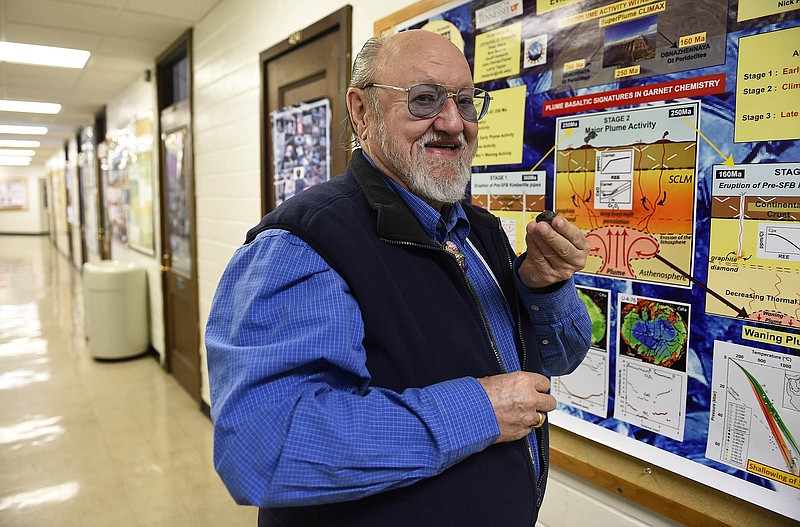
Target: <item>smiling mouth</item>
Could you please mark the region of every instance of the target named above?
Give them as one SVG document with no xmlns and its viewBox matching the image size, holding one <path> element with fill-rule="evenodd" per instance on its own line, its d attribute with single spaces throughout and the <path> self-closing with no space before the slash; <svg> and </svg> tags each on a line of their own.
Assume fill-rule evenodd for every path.
<svg viewBox="0 0 800 527">
<path fill-rule="evenodd" d="M 463 134 L 454 136 L 444 133 L 438 133 L 434 131 L 430 131 L 421 138 L 420 142 L 426 151 L 438 151 L 442 153 L 446 152 L 450 153 L 459 151 L 468 145 Z"/>
<path fill-rule="evenodd" d="M 429 148 L 445 150 L 453 151 L 458 149 L 459 147 L 458 145 L 448 144 L 430 144 L 430 143 L 425 145 L 425 148 Z"/>
</svg>

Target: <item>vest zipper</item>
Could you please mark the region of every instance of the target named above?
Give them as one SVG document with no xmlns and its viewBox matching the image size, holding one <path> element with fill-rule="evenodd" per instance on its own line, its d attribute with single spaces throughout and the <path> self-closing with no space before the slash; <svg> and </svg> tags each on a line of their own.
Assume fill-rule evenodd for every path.
<svg viewBox="0 0 800 527">
<path fill-rule="evenodd" d="M 457 262 L 455 256 L 446 251 L 441 244 L 429 245 L 412 242 L 392 240 L 381 238 L 383 242 L 394 245 L 400 245 L 444 253 L 455 263 L 461 272 L 470 293 L 479 311 L 483 325 L 487 333 L 493 351 L 501 373 L 507 373 L 501 357 L 486 315 L 478 296 L 467 276 L 465 271 Z M 535 498 L 537 511 L 541 506 L 542 498 L 541 485 L 548 471 L 547 462 L 544 455 L 542 441 L 537 441 L 539 448 L 539 459 L 541 460 L 540 475 L 535 484 L 536 497 Z M 516 309 L 516 321 L 517 331 L 523 353 L 522 370 L 524 372 L 527 356 L 525 343 L 522 337 L 520 309 Z M 531 445 L 528 436 L 523 439 L 531 466 L 535 475 L 535 464 Z M 505 253 L 510 266 L 513 270 L 513 263 L 506 242 Z M 499 221 L 497 226 L 502 230 Z"/>
<path fill-rule="evenodd" d="M 537 442 L 539 458 L 541 463 L 539 477 L 536 482 L 536 504 L 537 510 L 540 509 L 543 499 L 542 485 L 546 478 L 549 471 L 548 461 L 544 451 L 544 444 L 543 437 L 538 437 L 538 432 L 534 432 L 537 437 Z M 527 361 L 527 351 L 522 332 L 521 315 L 522 311 L 518 305 L 515 310 L 516 326 L 518 336 L 522 350 L 522 362 L 521 367 L 522 371 L 526 371 Z M 535 470 L 534 454 L 528 436 L 525 436 L 525 441 L 530 463 Z M 513 270 L 513 265 L 512 250 L 506 240 L 503 244 L 509 266 Z M 498 220 L 497 227 L 502 232 L 502 226 Z"/>
<path fill-rule="evenodd" d="M 386 243 L 413 247 L 435 251 L 445 254 L 456 263 L 464 279 L 473 301 L 478 308 L 482 323 L 489 338 L 491 347 L 502 374 L 507 372 L 500 355 L 499 348 L 496 343 L 486 315 L 478 296 L 471 283 L 467 277 L 466 272 L 457 262 L 455 256 L 446 251 L 441 244 L 429 245 L 412 242 L 391 240 L 380 238 Z"/>
</svg>

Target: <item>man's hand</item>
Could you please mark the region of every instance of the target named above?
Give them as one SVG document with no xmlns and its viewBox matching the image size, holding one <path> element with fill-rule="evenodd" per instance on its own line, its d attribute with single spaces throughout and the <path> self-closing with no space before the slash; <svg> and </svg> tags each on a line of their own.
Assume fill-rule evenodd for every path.
<svg viewBox="0 0 800 527">
<path fill-rule="evenodd" d="M 540 414 L 554 410 L 556 406 L 556 401 L 554 397 L 546 393 L 550 387 L 550 380 L 541 374 L 517 371 L 512 373 L 496 375 L 477 379 L 482 385 L 488 396 L 493 407 L 500 430 L 500 435 L 496 442 L 504 442 L 517 440 L 528 435 L 534 425 L 540 424 Z"/>
<path fill-rule="evenodd" d="M 576 227 L 561 216 L 556 216 L 549 225 L 546 221 L 530 222 L 526 228 L 526 235 L 527 253 L 526 258 L 519 268 L 519 276 L 523 284 L 530 289 L 542 288 L 569 279 L 575 272 L 584 268 L 589 249 L 589 244 L 581 230 Z"/>
</svg>

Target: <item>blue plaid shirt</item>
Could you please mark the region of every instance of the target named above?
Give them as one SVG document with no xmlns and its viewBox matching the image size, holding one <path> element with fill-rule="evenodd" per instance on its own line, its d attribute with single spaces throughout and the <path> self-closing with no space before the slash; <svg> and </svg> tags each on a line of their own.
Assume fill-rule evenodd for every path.
<svg viewBox="0 0 800 527">
<path fill-rule="evenodd" d="M 340 276 L 301 239 L 283 230 L 266 230 L 251 243 L 238 249 L 221 279 L 210 312 L 205 336 L 215 434 L 214 451 L 217 470 L 237 502 L 261 506 L 297 506 L 351 500 L 413 483 L 436 474 L 493 444 L 500 432 L 488 397 L 475 378 L 461 378 L 398 393 L 369 385 L 360 308 Z M 507 304 L 487 268 L 465 240 L 470 228 L 460 204 L 448 208 L 446 218 L 412 194 L 389 181 L 434 241 L 453 240 L 466 256 L 466 274 L 480 297 L 507 372 L 520 369 L 514 343 L 514 326 Z M 552 294 L 535 294 L 517 284 L 540 339 L 538 346 L 549 374 L 563 374 L 587 348 L 582 336 L 590 333 L 580 300 L 570 282 Z M 535 433 L 530 438 L 535 453 Z"/>
</svg>

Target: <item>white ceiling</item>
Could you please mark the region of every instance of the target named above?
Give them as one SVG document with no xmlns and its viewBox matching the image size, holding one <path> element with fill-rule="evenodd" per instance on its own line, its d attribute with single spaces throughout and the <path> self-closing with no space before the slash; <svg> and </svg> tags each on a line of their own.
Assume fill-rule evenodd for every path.
<svg viewBox="0 0 800 527">
<path fill-rule="evenodd" d="M 59 103 L 63 107 L 58 115 L 42 115 L 0 111 L 0 124 L 45 125 L 50 130 L 47 136 L 20 136 L 0 135 L 0 139 L 35 139 L 41 141 L 42 147 L 38 149 L 33 164 L 41 164 L 63 147 L 65 140 L 75 136 L 77 128 L 92 122 L 97 111 L 124 88 L 150 68 L 158 56 L 187 29 L 194 25 L 222 0 L 0 0 L 0 40 L 4 41 L 82 49 L 91 51 L 91 57 L 83 70 L 15 64 L 0 62 L 0 99 Z"/>
</svg>

